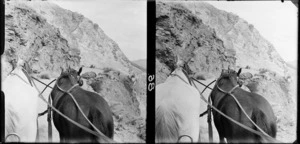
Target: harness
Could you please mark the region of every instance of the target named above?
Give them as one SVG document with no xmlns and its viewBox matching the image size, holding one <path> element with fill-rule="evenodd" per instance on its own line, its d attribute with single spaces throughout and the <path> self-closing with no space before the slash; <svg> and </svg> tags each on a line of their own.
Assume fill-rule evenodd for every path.
<svg viewBox="0 0 300 144">
<path fill-rule="evenodd" d="M 266 133 L 258 126 L 257 125 L 257 124 L 252 121 L 252 120 L 245 111 L 241 104 L 239 102 L 233 94 L 232 92 L 238 87 L 240 86 L 238 85 L 234 86 L 231 90 L 227 92 L 223 90 L 216 84 L 216 85 L 218 89 L 219 90 L 224 93 L 230 95 L 236 102 L 242 111 L 254 126 L 262 133 L 266 136 L 268 137 L 272 137 L 270 136 Z"/>
<path fill-rule="evenodd" d="M 56 84 L 57 88 L 63 92 L 64 93 L 66 93 L 71 96 L 72 99 L 78 108 L 81 113 L 88 122 L 93 128 L 94 129 L 101 135 L 103 135 L 98 128 L 94 126 L 86 116 L 80 107 L 78 103 L 74 97 L 71 92 L 71 90 L 80 85 L 78 84 L 73 85 L 70 89 L 66 91 L 64 90 Z"/>
</svg>

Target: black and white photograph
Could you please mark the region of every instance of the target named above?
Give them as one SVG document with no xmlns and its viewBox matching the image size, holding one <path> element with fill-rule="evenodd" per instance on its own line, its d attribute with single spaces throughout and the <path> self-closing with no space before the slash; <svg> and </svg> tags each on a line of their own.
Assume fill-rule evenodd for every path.
<svg viewBox="0 0 300 144">
<path fill-rule="evenodd" d="M 1 23 L 1 58 L 0 143 L 176 143 L 297 143 L 298 123 L 298 23 L 299 16 L 298 7 L 298 0 L 183 0 L 3 0 L 3 7 Z"/>
<path fill-rule="evenodd" d="M 13 0 L 4 2 L 5 6 L 5 43 L 4 52 L 1 56 L 1 89 L 5 95 L 5 142 L 54 142 L 79 143 L 83 142 L 102 143 L 146 143 L 146 101 L 147 97 L 146 84 L 146 52 L 147 0 L 141 0 L 42 0 L 25 1 Z"/>
<path fill-rule="evenodd" d="M 202 1 L 174 1 L 158 0 L 156 4 L 156 50 L 155 54 L 156 68 L 155 115 L 155 143 L 177 142 L 228 143 L 292 143 L 296 141 L 297 111 L 297 64 L 298 58 L 297 54 L 298 38 L 298 1 Z"/>
</svg>

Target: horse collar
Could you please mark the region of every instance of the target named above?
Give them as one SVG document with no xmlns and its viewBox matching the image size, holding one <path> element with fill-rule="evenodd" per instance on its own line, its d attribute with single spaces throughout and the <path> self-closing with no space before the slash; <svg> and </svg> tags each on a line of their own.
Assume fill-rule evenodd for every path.
<svg viewBox="0 0 300 144">
<path fill-rule="evenodd" d="M 217 85 L 217 88 L 222 92 L 228 94 L 232 94 L 233 91 L 238 87 L 240 86 L 238 85 L 234 86 L 231 90 L 227 92 L 222 89 Z"/>
<path fill-rule="evenodd" d="M 70 93 L 72 89 L 73 89 L 80 84 L 76 84 L 74 85 L 70 88 L 70 89 L 66 91 L 61 88 L 61 87 L 57 85 L 58 89 L 65 93 Z"/>
</svg>

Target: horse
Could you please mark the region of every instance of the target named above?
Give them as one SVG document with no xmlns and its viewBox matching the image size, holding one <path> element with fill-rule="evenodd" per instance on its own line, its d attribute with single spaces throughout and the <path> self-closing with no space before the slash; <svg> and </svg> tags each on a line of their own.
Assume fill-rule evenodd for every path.
<svg viewBox="0 0 300 144">
<path fill-rule="evenodd" d="M 266 133 L 275 139 L 277 130 L 276 125 L 276 118 L 272 108 L 268 101 L 262 96 L 258 94 L 246 91 L 239 87 L 238 79 L 241 69 L 237 72 L 233 70 L 229 69 L 227 70 L 222 70 L 220 77 L 218 78 L 210 96 L 212 101 L 213 106 L 228 116 L 246 126 L 255 130 L 259 130 L 251 122 L 242 111 L 234 99 L 230 94 L 236 97 L 238 101 L 247 114 L 256 125 Z M 216 128 L 219 134 L 219 139 L 221 143 L 225 142 L 224 137 L 230 143 L 236 143 L 240 142 L 245 143 L 250 143 L 254 142 L 257 143 L 266 142 L 265 137 L 260 135 L 254 134 L 239 126 L 222 116 L 213 109 L 213 117 Z"/>
<path fill-rule="evenodd" d="M 112 113 L 108 104 L 103 97 L 95 93 L 82 89 L 83 82 L 80 76 L 82 70 L 82 66 L 78 72 L 72 68 L 68 68 L 66 71 L 62 70 L 61 74 L 57 79 L 56 83 L 51 93 L 52 105 L 62 113 L 71 119 L 88 128 L 94 130 L 88 122 L 80 112 L 78 107 L 75 104 L 71 97 L 71 95 L 75 98 L 83 112 L 90 122 L 106 136 L 109 138 L 113 139 L 114 131 L 114 125 L 113 120 Z M 55 126 L 59 133 L 61 143 L 62 142 L 98 142 L 102 140 L 94 135 L 89 133 L 73 124 L 69 121 L 57 113 L 58 112 L 53 111 L 53 121 Z"/>
<path fill-rule="evenodd" d="M 200 109 L 200 97 L 198 92 L 196 88 L 192 86 L 191 80 L 188 75 L 188 73 L 182 68 L 182 64 L 177 59 L 177 63 L 175 69 L 166 80 L 165 82 L 156 86 L 156 99 L 155 134 L 155 141 L 158 143 L 173 142 L 198 142 L 199 138 L 199 129 L 200 123 L 199 119 Z"/>
<path fill-rule="evenodd" d="M 18 141 L 25 142 L 35 142 L 37 137 L 37 121 L 36 121 L 38 114 L 38 92 L 36 88 L 32 85 L 32 81 L 30 76 L 28 72 L 31 70 L 25 70 L 27 63 L 20 59 L 17 64 L 15 68 L 10 72 L 6 78 L 2 83 L 2 89 L 5 95 L 5 136 L 9 142 L 14 142 Z M 11 136 L 14 135 L 18 137 L 18 139 L 14 139 L 16 138 Z"/>
</svg>

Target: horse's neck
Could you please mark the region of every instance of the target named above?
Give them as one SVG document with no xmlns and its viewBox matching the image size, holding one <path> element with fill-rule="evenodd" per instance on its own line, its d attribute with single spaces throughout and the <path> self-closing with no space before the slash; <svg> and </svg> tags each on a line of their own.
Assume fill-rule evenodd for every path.
<svg viewBox="0 0 300 144">
<path fill-rule="evenodd" d="M 216 86 L 215 86 L 212 91 L 211 94 L 210 99 L 211 97 L 212 104 L 215 106 L 217 106 L 221 100 L 225 95 L 226 94 L 218 90 Z"/>
<path fill-rule="evenodd" d="M 177 75 L 175 77 L 181 81 L 184 80 L 184 82 L 188 83 L 189 85 L 189 80 L 187 76 L 187 75 L 184 74 L 181 68 L 177 68 L 174 72 L 171 73 L 175 75 Z M 172 74 L 171 76 L 170 75 L 166 81 L 168 81 L 172 80 L 173 76 L 174 77 Z M 178 76 L 180 76 L 178 77 L 177 77 Z"/>
<path fill-rule="evenodd" d="M 30 83 L 29 80 L 25 74 L 22 70 L 23 69 L 16 67 L 18 68 L 16 68 L 12 71 L 10 76 L 16 77 L 14 76 L 17 75 L 17 77 L 22 78 L 25 82 Z"/>
<path fill-rule="evenodd" d="M 213 103 L 214 104 L 218 105 L 219 103 L 227 94 L 226 92 L 228 92 L 234 88 L 235 87 L 218 87 L 224 91 L 225 92 L 220 91 L 217 87 L 217 82 L 214 88 L 213 87 L 213 92 L 211 96 L 211 99 Z M 238 86 L 237 88 L 234 89 L 234 91 L 238 91 L 240 90 Z"/>
<path fill-rule="evenodd" d="M 54 106 L 56 105 L 59 99 L 61 99 L 61 98 L 64 94 L 64 92 L 62 91 L 55 85 L 51 93 L 51 98 L 53 102 L 52 102 Z"/>
<path fill-rule="evenodd" d="M 58 88 L 57 84 L 56 84 L 52 92 L 51 93 L 51 97 L 53 101 L 53 104 L 56 105 L 56 104 L 61 98 L 62 97 L 66 94 L 66 93 L 72 86 L 73 85 L 59 86 L 61 88 Z M 74 89 L 77 87 L 72 88 Z M 72 94 L 72 91 L 71 92 Z"/>
</svg>

